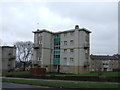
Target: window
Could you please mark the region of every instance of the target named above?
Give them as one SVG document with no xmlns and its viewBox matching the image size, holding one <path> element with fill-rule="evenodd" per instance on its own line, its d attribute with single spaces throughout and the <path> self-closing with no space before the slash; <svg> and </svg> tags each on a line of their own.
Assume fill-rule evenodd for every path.
<svg viewBox="0 0 120 90">
<path fill-rule="evenodd" d="M 74 49 L 70 49 L 70 53 L 73 53 L 74 51 Z"/>
<path fill-rule="evenodd" d="M 64 37 L 67 37 L 67 33 L 64 33 Z"/>
<path fill-rule="evenodd" d="M 86 55 L 88 52 L 88 50 L 86 48 L 85 51 Z"/>
<path fill-rule="evenodd" d="M 70 58 L 70 62 L 73 62 L 75 60 L 72 58 Z"/>
<path fill-rule="evenodd" d="M 64 61 L 64 63 L 67 64 L 67 58 L 65 56 Z"/>
<path fill-rule="evenodd" d="M 73 45 L 74 43 L 74 41 L 72 40 L 70 40 L 70 45 Z"/>
<path fill-rule="evenodd" d="M 38 41 L 38 44 L 41 44 L 42 42 L 43 41 Z"/>
<path fill-rule="evenodd" d="M 54 58 L 60 58 L 60 55 L 54 55 Z"/>
<path fill-rule="evenodd" d="M 59 50 L 61 48 L 57 46 L 58 47 L 54 47 L 55 50 Z"/>
<path fill-rule="evenodd" d="M 54 45 L 60 45 L 60 42 L 55 42 Z"/>
<path fill-rule="evenodd" d="M 74 36 L 74 32 L 70 32 L 70 36 Z"/>
<path fill-rule="evenodd" d="M 38 57 L 38 61 L 41 61 L 41 59 L 42 58 Z"/>
<path fill-rule="evenodd" d="M 10 52 L 9 55 L 12 55 Z"/>
<path fill-rule="evenodd" d="M 87 43 L 89 40 L 89 35 L 87 35 L 85 36 Z"/>
<path fill-rule="evenodd" d="M 42 36 L 42 33 L 39 33 L 38 36 Z"/>
<path fill-rule="evenodd" d="M 64 53 L 67 53 L 67 49 L 64 49 Z"/>
<path fill-rule="evenodd" d="M 67 45 L 67 41 L 64 41 L 64 45 Z"/>
<path fill-rule="evenodd" d="M 53 68 L 55 70 L 59 69 L 58 68 L 57 65 L 54 65 Z"/>
</svg>

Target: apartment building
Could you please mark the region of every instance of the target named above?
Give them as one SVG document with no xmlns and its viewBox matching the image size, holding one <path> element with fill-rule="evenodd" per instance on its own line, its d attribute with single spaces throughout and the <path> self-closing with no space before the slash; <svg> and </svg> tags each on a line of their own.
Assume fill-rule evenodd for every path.
<svg viewBox="0 0 120 90">
<path fill-rule="evenodd" d="M 88 30 L 84 28 L 81 28 L 81 30 L 77 24 L 74 29 L 58 32 L 51 32 L 47 30 L 44 29 L 42 30 L 37 29 L 37 31 L 33 31 L 34 35 L 33 55 L 33 59 L 32 61 L 33 67 L 42 67 L 46 68 L 47 72 L 52 72 L 69 73 L 79 74 L 82 73 L 87 73 L 89 70 L 89 64 L 90 56 L 89 58 L 90 46 L 90 35 L 88 34 L 92 33 Z"/>
<path fill-rule="evenodd" d="M 90 55 L 91 61 L 90 65 L 91 69 L 91 71 L 99 71 L 97 70 L 104 71 L 116 71 L 120 70 L 119 68 L 120 64 L 120 55 L 116 54 L 111 56 L 109 55 Z"/>
<path fill-rule="evenodd" d="M 16 48 L 11 46 L 0 46 L 0 61 L 2 65 L 1 64 L 0 70 L 3 72 L 8 72 L 14 70 L 15 64 L 16 52 Z"/>
</svg>

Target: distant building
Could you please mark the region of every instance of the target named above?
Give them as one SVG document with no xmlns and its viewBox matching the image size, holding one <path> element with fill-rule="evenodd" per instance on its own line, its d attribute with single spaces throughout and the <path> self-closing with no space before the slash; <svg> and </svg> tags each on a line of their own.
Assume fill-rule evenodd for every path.
<svg viewBox="0 0 120 90">
<path fill-rule="evenodd" d="M 108 56 L 110 55 L 90 55 L 91 61 L 90 65 L 91 71 L 99 71 L 97 70 L 106 71 L 115 71 L 116 69 L 116 71 L 120 69 L 119 67 L 120 65 L 120 55 L 116 54 L 117 55 Z"/>
<path fill-rule="evenodd" d="M 7 46 L 0 46 L 0 61 L 2 64 L 2 65 L 1 69 L 2 67 L 1 71 L 4 72 L 8 72 L 14 70 L 15 66 L 16 50 L 16 48 L 15 47 Z"/>
<path fill-rule="evenodd" d="M 89 71 L 89 62 L 90 42 L 90 38 L 89 33 L 91 33 L 90 31 L 84 28 L 80 29 L 78 25 L 77 26 L 76 24 L 75 29 L 68 30 L 60 32 L 51 32 L 44 29 L 45 30 L 38 30 L 33 32 L 34 34 L 33 57 L 32 63 L 33 67 L 42 67 L 46 68 L 47 72 L 53 72 L 68 73 L 72 73 L 76 74 L 85 73 Z"/>
</svg>

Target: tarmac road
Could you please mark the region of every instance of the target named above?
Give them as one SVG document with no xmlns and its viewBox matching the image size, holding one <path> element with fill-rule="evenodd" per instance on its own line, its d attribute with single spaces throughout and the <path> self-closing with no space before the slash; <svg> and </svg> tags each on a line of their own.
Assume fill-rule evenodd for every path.
<svg viewBox="0 0 120 90">
<path fill-rule="evenodd" d="M 61 90 L 61 88 L 47 87 L 48 86 L 28 85 L 28 84 L 16 84 L 16 83 L 8 83 L 8 82 L 4 82 L 2 83 L 2 89 L 1 90 L 49 90 L 49 89 L 52 89 L 52 90 Z M 62 90 L 69 90 L 69 89 L 62 89 Z M 71 90 L 71 89 L 70 89 Z"/>
</svg>

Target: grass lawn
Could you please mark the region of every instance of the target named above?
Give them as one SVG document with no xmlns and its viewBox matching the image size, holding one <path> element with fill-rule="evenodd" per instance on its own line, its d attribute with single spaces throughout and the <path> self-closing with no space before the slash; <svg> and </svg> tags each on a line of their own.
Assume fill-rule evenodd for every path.
<svg viewBox="0 0 120 90">
<path fill-rule="evenodd" d="M 57 87 L 72 88 L 118 88 L 119 85 L 120 87 L 120 84 L 105 84 L 91 83 L 87 83 L 73 82 L 65 82 L 51 81 L 45 81 L 39 80 L 41 81 L 37 80 L 26 80 L 12 79 L 4 79 L 1 81 L 6 82 L 22 83 L 26 84 L 41 85 L 50 86 Z"/>
<path fill-rule="evenodd" d="M 0 73 L 0 76 L 2 76 L 2 73 Z"/>
<path fill-rule="evenodd" d="M 95 72 L 90 72 L 92 73 L 82 74 L 69 74 L 55 73 L 47 73 L 44 75 L 49 76 L 97 76 L 97 73 Z M 31 73 L 29 71 L 26 71 L 22 72 L 15 72 L 3 73 L 3 76 L 8 75 L 29 75 Z M 103 74 L 101 75 L 108 76 L 120 76 L 120 72 L 103 72 Z"/>
<path fill-rule="evenodd" d="M 97 73 L 95 72 L 90 72 L 92 73 L 82 74 L 65 74 L 53 73 L 49 73 L 45 75 L 49 76 L 97 76 Z M 103 75 L 106 76 L 119 76 L 120 74 L 120 72 L 103 72 Z"/>
</svg>

